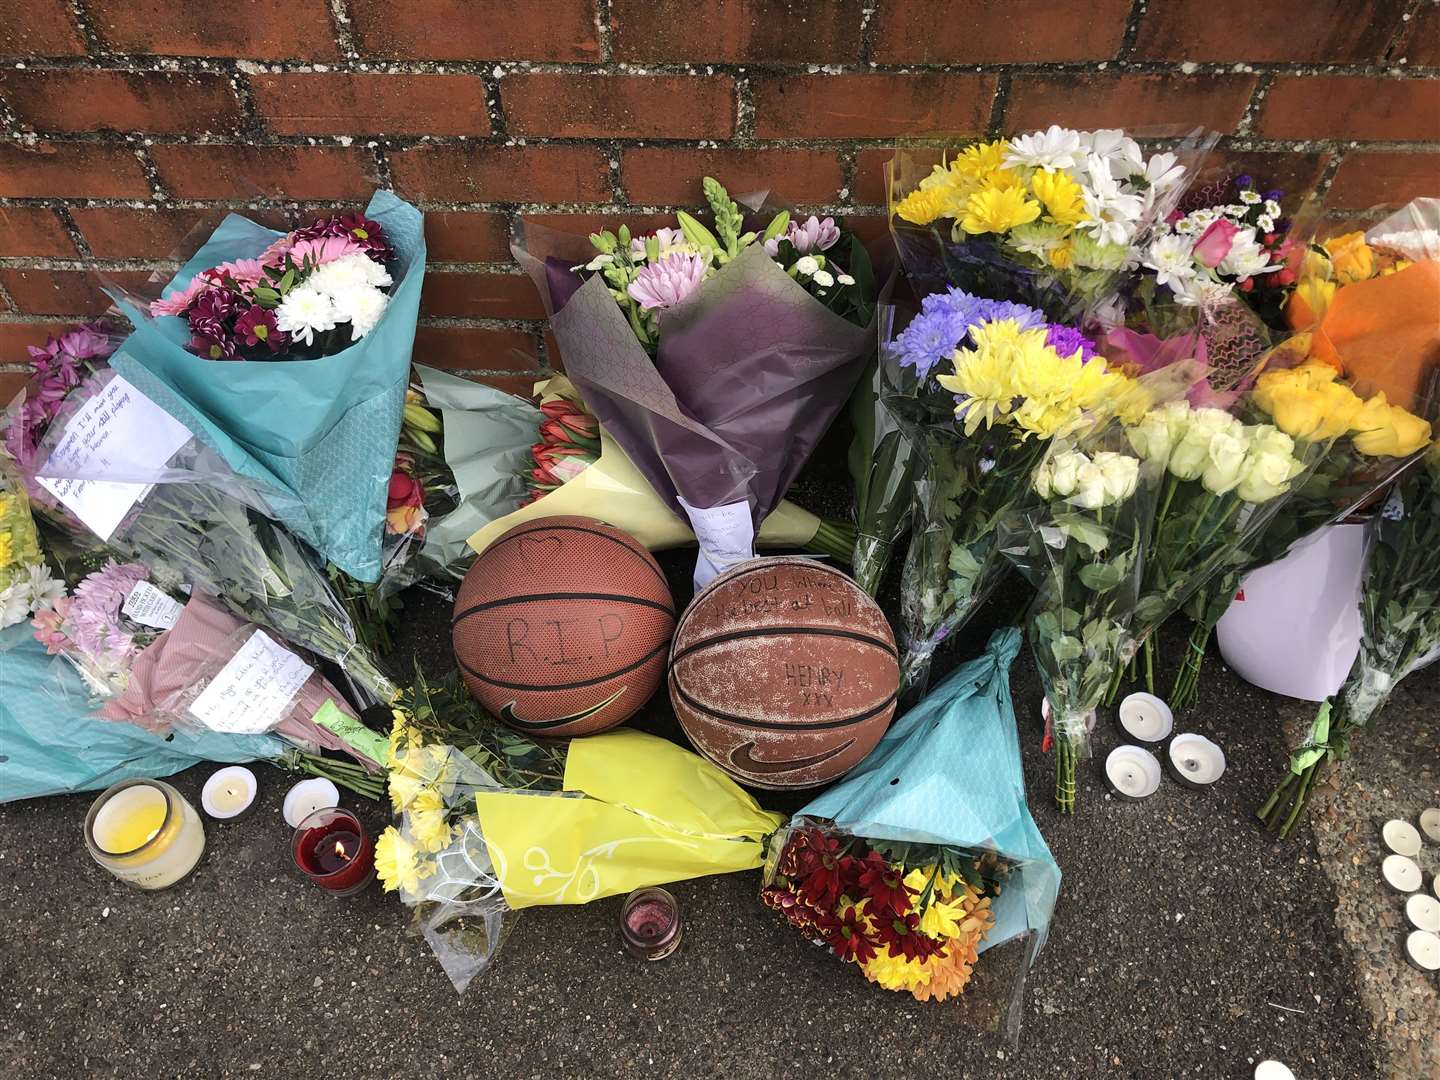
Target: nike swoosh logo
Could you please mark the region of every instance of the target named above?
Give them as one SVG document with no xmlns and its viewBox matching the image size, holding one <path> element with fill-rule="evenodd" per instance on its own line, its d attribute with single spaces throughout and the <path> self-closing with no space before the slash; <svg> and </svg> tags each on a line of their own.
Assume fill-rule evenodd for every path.
<svg viewBox="0 0 1440 1080">
<path fill-rule="evenodd" d="M 499 718 L 509 726 L 526 731 L 542 731 L 578 722 L 596 714 L 620 698 L 627 688 L 622 688 L 595 705 L 570 715 L 547 721 L 532 721 L 521 718 L 515 711 L 516 702 L 512 700 L 499 710 Z"/>
<path fill-rule="evenodd" d="M 853 737 L 838 746 L 819 754 L 810 757 L 773 761 L 759 760 L 753 756 L 752 751 L 755 745 L 754 741 L 741 744 L 732 750 L 729 756 L 730 763 L 740 770 L 761 775 L 773 775 L 797 770 L 822 763 L 844 752 L 854 743 Z"/>
</svg>

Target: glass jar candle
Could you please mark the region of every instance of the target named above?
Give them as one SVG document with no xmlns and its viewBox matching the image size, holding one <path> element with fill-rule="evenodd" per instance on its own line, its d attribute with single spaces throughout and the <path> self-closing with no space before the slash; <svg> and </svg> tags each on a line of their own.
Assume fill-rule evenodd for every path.
<svg viewBox="0 0 1440 1080">
<path fill-rule="evenodd" d="M 681 919 L 677 901 L 667 890 L 657 887 L 649 887 L 633 891 L 627 896 L 621 912 L 621 933 L 624 946 L 631 955 L 644 960 L 660 960 L 674 953 L 680 944 L 682 933 Z"/>
<path fill-rule="evenodd" d="M 115 877 L 143 890 L 167 889 L 185 879 L 196 868 L 206 848 L 203 823 L 192 805 L 174 788 L 159 780 L 133 779 L 116 784 L 102 793 L 93 803 L 85 821 L 85 841 L 92 858 Z"/>
<path fill-rule="evenodd" d="M 296 865 L 305 875 L 322 888 L 337 896 L 353 895 L 366 887 L 375 877 L 373 846 L 358 819 L 348 811 L 335 807 L 324 807 L 304 817 L 292 837 L 292 854 Z"/>
</svg>

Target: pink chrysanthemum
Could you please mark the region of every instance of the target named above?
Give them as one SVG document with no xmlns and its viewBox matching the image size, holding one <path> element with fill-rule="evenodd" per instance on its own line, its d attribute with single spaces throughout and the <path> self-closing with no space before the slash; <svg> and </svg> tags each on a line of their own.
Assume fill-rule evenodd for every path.
<svg viewBox="0 0 1440 1080">
<path fill-rule="evenodd" d="M 708 272 L 708 262 L 704 257 L 676 252 L 640 269 L 634 282 L 629 285 L 627 292 L 645 310 L 669 308 L 685 300 L 698 286 Z"/>
</svg>

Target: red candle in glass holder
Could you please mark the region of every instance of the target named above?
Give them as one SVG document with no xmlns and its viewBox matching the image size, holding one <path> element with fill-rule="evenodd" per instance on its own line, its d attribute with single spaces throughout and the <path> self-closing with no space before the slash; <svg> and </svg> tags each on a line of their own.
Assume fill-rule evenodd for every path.
<svg viewBox="0 0 1440 1080">
<path fill-rule="evenodd" d="M 317 885 L 337 896 L 353 895 L 367 886 L 375 876 L 373 846 L 357 818 L 348 811 L 335 807 L 317 809 L 305 818 L 296 829 L 292 841 L 292 853 L 296 866 Z"/>
</svg>

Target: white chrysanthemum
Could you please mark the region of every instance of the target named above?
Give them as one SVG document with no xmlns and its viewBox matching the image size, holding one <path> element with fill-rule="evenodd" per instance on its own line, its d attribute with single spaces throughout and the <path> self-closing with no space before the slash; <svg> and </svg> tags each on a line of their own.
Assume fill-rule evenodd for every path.
<svg viewBox="0 0 1440 1080">
<path fill-rule="evenodd" d="M 1269 253 L 1257 242 L 1254 230 L 1247 228 L 1239 231 L 1232 239 L 1231 247 L 1217 269 L 1223 274 L 1242 280 L 1279 268 L 1271 266 Z"/>
<path fill-rule="evenodd" d="M 66 589 L 64 582 L 51 577 L 45 564 L 37 563 L 27 567 L 25 575 L 21 580 L 25 586 L 32 610 L 51 606 L 65 595 Z"/>
<path fill-rule="evenodd" d="M 1088 182 L 1084 191 L 1084 205 L 1091 219 L 1077 226 L 1099 242 L 1127 246 L 1133 238 L 1138 221 L 1144 209 L 1144 202 L 1141 197 L 1123 190 L 1119 182 L 1112 177 L 1108 160 L 1093 154 L 1087 159 Z"/>
<path fill-rule="evenodd" d="M 0 591 L 0 629 L 20 623 L 30 615 L 31 609 L 22 582 L 17 581 Z"/>
<path fill-rule="evenodd" d="M 1193 256 L 1193 242 L 1183 235 L 1167 234 L 1154 241 L 1150 246 L 1142 265 L 1156 271 L 1156 284 L 1164 286 L 1187 280 L 1196 274 Z"/>
<path fill-rule="evenodd" d="M 388 303 L 388 295 L 373 287 L 360 285 L 334 297 L 334 307 L 338 321 L 350 323 L 352 330 L 352 340 L 359 340 L 372 330 L 381 317 Z"/>
<path fill-rule="evenodd" d="M 1185 167 L 1179 163 L 1176 154 L 1163 152 L 1151 156 L 1144 164 L 1143 176 L 1150 188 L 1158 194 L 1168 192 L 1183 181 L 1186 173 Z"/>
<path fill-rule="evenodd" d="M 1262 202 L 1262 196 L 1257 192 L 1248 189 L 1240 191 L 1239 198 L 1242 203 L 1249 205 L 1256 205 Z"/>
<path fill-rule="evenodd" d="M 1048 129 L 1017 137 L 1011 140 L 1009 152 L 1005 161 L 1006 168 L 1018 165 L 1039 168 L 1066 169 L 1074 167 L 1084 157 L 1080 132 L 1051 125 Z"/>
<path fill-rule="evenodd" d="M 353 253 L 320 266 L 304 283 L 332 296 L 359 286 L 384 287 L 393 283 L 390 274 L 381 265 L 362 253 Z"/>
<path fill-rule="evenodd" d="M 820 268 L 819 262 L 813 257 L 807 255 L 798 259 L 794 265 L 796 271 L 799 276 L 805 277 L 809 277 L 817 273 Z"/>
<path fill-rule="evenodd" d="M 1172 294 L 1177 302 L 1186 306 L 1200 306 L 1228 296 L 1233 288 L 1227 283 L 1217 282 L 1206 276 L 1198 274 L 1188 279 L 1172 282 L 1170 286 Z"/>
<path fill-rule="evenodd" d="M 337 321 L 335 307 L 330 296 L 305 283 L 290 291 L 275 310 L 277 328 L 287 333 L 294 339 L 312 346 L 315 333 L 333 329 Z"/>
<path fill-rule="evenodd" d="M 1261 214 L 1257 220 L 1257 226 L 1261 231 L 1266 233 L 1273 232 L 1275 228 L 1275 221 L 1269 214 Z"/>
<path fill-rule="evenodd" d="M 835 279 L 828 271 L 822 270 L 818 270 L 812 275 L 812 280 L 818 285 L 822 287 L 828 287 L 834 284 Z"/>
<path fill-rule="evenodd" d="M 1122 129 L 1098 129 L 1093 131 L 1079 133 L 1081 148 L 1088 153 L 1107 159 L 1116 175 L 1127 176 L 1143 170 L 1143 155 L 1138 143 L 1126 135 Z"/>
<path fill-rule="evenodd" d="M 1281 206 L 1277 201 L 1270 199 L 1266 199 L 1262 208 L 1265 214 L 1273 218 L 1281 215 Z"/>
</svg>

